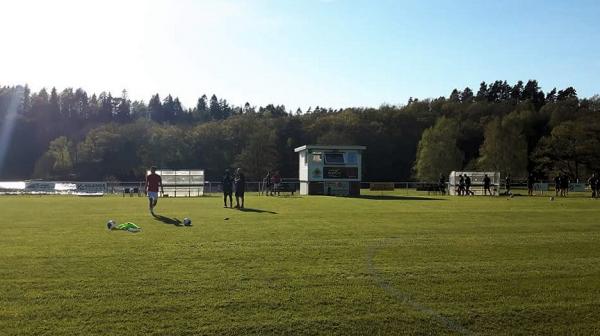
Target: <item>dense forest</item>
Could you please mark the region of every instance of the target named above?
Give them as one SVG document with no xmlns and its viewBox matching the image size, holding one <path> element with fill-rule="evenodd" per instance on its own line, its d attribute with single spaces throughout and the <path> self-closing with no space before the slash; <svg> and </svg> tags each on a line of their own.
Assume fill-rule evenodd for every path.
<svg viewBox="0 0 600 336">
<path fill-rule="evenodd" d="M 495 170 L 518 179 L 532 173 L 542 180 L 560 171 L 581 179 L 600 167 L 600 96 L 581 99 L 573 87 L 543 93 L 535 79 L 510 85 L 506 81 L 482 82 L 476 92 L 469 88 L 453 90 L 448 97 L 421 100 L 411 98 L 404 106 L 383 105 L 378 108 L 349 108 L 338 110 L 317 107 L 289 112 L 284 106 L 235 106 L 215 96 L 201 96 L 193 108 L 184 108 L 177 97 L 153 95 L 148 102 L 130 100 L 125 90 L 118 98 L 109 93 L 89 94 L 81 88 L 32 92 L 27 86 L 0 87 L 0 180 L 39 178 L 69 180 L 140 180 L 149 165 L 165 168 L 205 168 L 207 180 L 217 180 L 227 167 L 243 167 L 251 179 L 259 178 L 268 170 L 279 170 L 284 177 L 297 177 L 297 156 L 292 149 L 305 144 L 355 144 L 369 147 L 364 155 L 364 181 L 436 180 L 440 173 L 463 169 Z"/>
</svg>

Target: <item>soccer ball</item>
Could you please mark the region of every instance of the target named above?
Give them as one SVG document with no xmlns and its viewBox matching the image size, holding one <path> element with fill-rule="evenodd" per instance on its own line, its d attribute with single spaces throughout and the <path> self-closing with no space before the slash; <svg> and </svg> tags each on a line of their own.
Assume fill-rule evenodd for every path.
<svg viewBox="0 0 600 336">
<path fill-rule="evenodd" d="M 111 219 L 111 220 L 108 221 L 106 225 L 108 230 L 112 230 L 112 228 L 116 226 L 116 225 L 115 221 Z"/>
<path fill-rule="evenodd" d="M 192 224 L 192 223 L 191 219 L 187 218 L 184 218 L 183 220 L 183 224 L 186 226 L 191 226 Z"/>
</svg>

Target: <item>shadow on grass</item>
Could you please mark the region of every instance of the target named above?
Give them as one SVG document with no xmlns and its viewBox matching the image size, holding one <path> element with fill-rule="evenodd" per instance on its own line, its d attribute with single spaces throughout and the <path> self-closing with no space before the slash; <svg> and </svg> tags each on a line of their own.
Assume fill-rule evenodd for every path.
<svg viewBox="0 0 600 336">
<path fill-rule="evenodd" d="M 250 208 L 242 208 L 238 210 L 244 212 L 262 213 L 275 214 L 277 214 L 277 212 L 270 211 L 266 210 Z"/>
<path fill-rule="evenodd" d="M 153 215 L 155 219 L 155 220 L 159 221 L 165 224 L 173 225 L 178 226 L 183 226 L 183 222 L 176 218 L 172 218 L 161 215 L 155 214 Z"/>
<path fill-rule="evenodd" d="M 354 197 L 358 199 L 375 200 L 382 200 L 411 201 L 440 201 L 445 199 L 427 197 L 413 196 L 407 196 L 385 195 L 361 195 L 361 196 Z"/>
</svg>

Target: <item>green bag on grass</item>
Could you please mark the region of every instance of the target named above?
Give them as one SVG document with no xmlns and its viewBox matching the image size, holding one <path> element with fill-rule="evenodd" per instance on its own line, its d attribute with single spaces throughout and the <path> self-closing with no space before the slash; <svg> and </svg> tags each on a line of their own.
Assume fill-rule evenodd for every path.
<svg viewBox="0 0 600 336">
<path fill-rule="evenodd" d="M 107 224 L 108 229 L 111 230 L 122 230 L 132 232 L 138 232 L 142 229 L 134 223 L 130 222 L 128 222 L 120 224 L 116 224 L 114 221 L 110 220 Z"/>
</svg>

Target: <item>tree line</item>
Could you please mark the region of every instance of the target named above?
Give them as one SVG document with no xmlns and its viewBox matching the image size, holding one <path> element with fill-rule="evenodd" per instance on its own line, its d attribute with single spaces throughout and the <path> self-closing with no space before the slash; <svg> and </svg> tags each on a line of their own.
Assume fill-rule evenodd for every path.
<svg viewBox="0 0 600 336">
<path fill-rule="evenodd" d="M 433 181 L 453 170 L 482 170 L 499 171 L 519 179 L 533 173 L 539 178 L 548 178 L 561 171 L 576 179 L 600 168 L 600 96 L 579 99 L 573 87 L 543 93 L 535 79 L 510 85 L 506 81 L 482 82 L 476 92 L 469 88 L 455 89 L 446 97 L 420 100 L 411 98 L 403 105 L 383 105 L 377 108 L 315 109 L 288 111 L 284 105 L 254 106 L 248 103 L 238 107 L 214 96 L 201 95 L 194 107 L 185 108 L 177 97 L 153 95 L 148 102 L 130 99 L 125 90 L 117 98 L 106 92 L 89 95 L 83 88 L 32 92 L 28 87 L 0 86 L 0 130 L 11 131 L 3 159 L 0 150 L 0 180 L 37 178 L 71 180 L 140 180 L 149 165 L 175 169 L 204 168 L 208 180 L 218 179 L 226 168 L 242 167 L 250 178 L 258 179 L 269 170 L 279 170 L 284 177 L 298 177 L 298 159 L 294 148 L 305 144 L 340 145 L 357 144 L 369 147 L 364 154 L 364 180 L 391 181 L 410 180 Z"/>
</svg>

